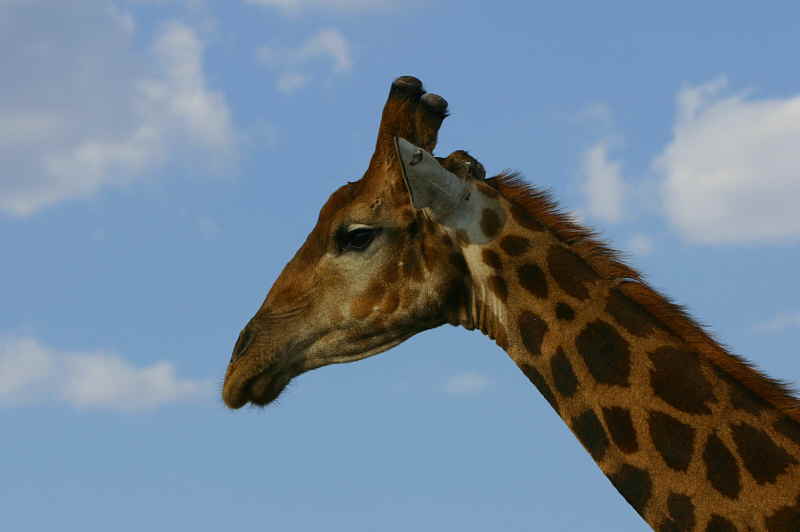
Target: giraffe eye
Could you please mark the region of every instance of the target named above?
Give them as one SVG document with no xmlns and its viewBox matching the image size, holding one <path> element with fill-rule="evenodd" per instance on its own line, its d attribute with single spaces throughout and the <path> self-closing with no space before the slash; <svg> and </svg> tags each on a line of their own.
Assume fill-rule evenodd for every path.
<svg viewBox="0 0 800 532">
<path fill-rule="evenodd" d="M 341 251 L 364 251 L 371 244 L 375 237 L 379 233 L 379 229 L 368 227 L 360 227 L 349 230 L 343 228 L 338 235 L 338 246 Z"/>
</svg>

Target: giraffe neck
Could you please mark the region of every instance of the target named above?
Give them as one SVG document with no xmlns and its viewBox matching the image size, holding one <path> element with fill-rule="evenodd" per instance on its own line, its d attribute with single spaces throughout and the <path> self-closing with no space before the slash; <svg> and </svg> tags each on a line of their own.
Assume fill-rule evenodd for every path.
<svg viewBox="0 0 800 532">
<path fill-rule="evenodd" d="M 511 204 L 502 200 L 504 225 L 498 235 L 487 243 L 461 246 L 471 281 L 471 303 L 450 320 L 483 331 L 503 348 L 559 414 L 624 498 L 655 530 L 800 530 L 800 423 L 702 355 L 702 351 L 659 321 L 657 312 L 652 312 L 630 297 L 630 282 L 604 276 L 582 258 L 578 244 L 569 246 L 544 226 L 514 212 Z"/>
</svg>

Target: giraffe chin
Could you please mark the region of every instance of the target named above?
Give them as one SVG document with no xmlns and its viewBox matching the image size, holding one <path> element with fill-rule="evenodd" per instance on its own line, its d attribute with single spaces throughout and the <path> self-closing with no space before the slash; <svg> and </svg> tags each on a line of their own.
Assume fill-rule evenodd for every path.
<svg viewBox="0 0 800 532">
<path fill-rule="evenodd" d="M 227 381 L 223 391 L 223 398 L 226 405 L 232 409 L 238 409 L 249 403 L 255 406 L 264 407 L 274 401 L 282 392 L 295 375 L 281 371 L 277 372 L 265 370 L 248 379 L 242 384 L 238 386 L 231 386 Z"/>
</svg>

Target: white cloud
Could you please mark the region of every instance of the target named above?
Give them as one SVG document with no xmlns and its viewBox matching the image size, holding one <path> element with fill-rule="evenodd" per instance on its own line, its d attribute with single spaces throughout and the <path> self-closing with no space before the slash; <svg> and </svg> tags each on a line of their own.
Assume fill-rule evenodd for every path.
<svg viewBox="0 0 800 532">
<path fill-rule="evenodd" d="M 277 8 L 287 13 L 296 13 L 304 10 L 315 9 L 324 9 L 338 11 L 344 11 L 359 12 L 368 9 L 376 9 L 390 7 L 392 3 L 388 0 L 244 0 L 245 4 L 258 5 L 268 7 Z"/>
<path fill-rule="evenodd" d="M 299 59 L 303 61 L 318 57 L 329 56 L 333 61 L 333 69 L 337 72 L 342 72 L 352 70 L 352 61 L 349 44 L 343 35 L 337 29 L 326 29 L 321 31 L 310 39 L 297 53 Z"/>
<path fill-rule="evenodd" d="M 141 82 L 139 86 L 151 108 L 161 113 L 166 109 L 176 126 L 197 136 L 196 140 L 207 146 L 225 150 L 230 149 L 234 136 L 229 112 L 223 95 L 218 92 L 210 91 L 206 86 L 203 62 L 203 45 L 196 33 L 190 28 L 178 22 L 173 22 L 166 25 L 153 46 L 154 54 L 160 65 L 161 76 Z"/>
<path fill-rule="evenodd" d="M 60 201 L 93 194 L 103 187 L 131 182 L 157 171 L 163 163 L 205 157 L 211 160 L 230 160 L 236 153 L 236 133 L 223 95 L 207 87 L 203 62 L 203 45 L 196 32 L 177 21 L 163 25 L 151 47 L 140 52 L 135 45 L 136 23 L 130 13 L 109 6 L 99 10 L 89 4 L 47 3 L 35 0 L 21 7 L 4 7 L 3 18 L 13 21 L 0 36 L 0 47 L 17 51 L 9 57 L 6 71 L 16 72 L 12 82 L 0 83 L 0 160 L 4 160 L 4 171 L 0 178 L 0 210 L 15 216 L 26 216 Z"/>
<path fill-rule="evenodd" d="M 686 86 L 679 91 L 673 139 L 656 160 L 654 166 L 661 176 L 663 197 L 667 216 L 687 240 L 705 243 L 763 242 L 798 239 L 800 234 L 800 159 L 800 95 L 779 99 L 755 99 L 744 93 L 722 95 L 727 83 L 724 78 L 697 86 Z"/>
<path fill-rule="evenodd" d="M 15 398 L 24 401 L 31 393 L 31 387 L 37 383 L 45 380 L 53 373 L 55 364 L 50 352 L 32 338 L 21 338 L 14 340 L 0 340 L 0 400 L 7 401 Z"/>
<path fill-rule="evenodd" d="M 124 31 L 130 34 L 134 33 L 136 29 L 136 23 L 132 14 L 128 11 L 111 4 L 106 7 L 110 16 L 114 19 L 114 24 Z"/>
<path fill-rule="evenodd" d="M 309 75 L 292 72 L 287 72 L 279 75 L 277 86 L 278 90 L 285 93 L 291 93 L 305 86 L 309 82 L 311 78 Z"/>
<path fill-rule="evenodd" d="M 788 312 L 786 313 L 780 313 L 771 319 L 756 325 L 755 330 L 760 332 L 771 333 L 779 332 L 791 328 L 800 328 L 800 312 Z"/>
<path fill-rule="evenodd" d="M 641 256 L 649 255 L 653 249 L 653 244 L 651 238 L 646 235 L 639 233 L 632 236 L 628 242 L 628 246 L 627 247 L 633 254 Z"/>
<path fill-rule="evenodd" d="M 597 127 L 601 127 L 607 130 L 613 127 L 614 120 L 610 106 L 604 102 L 594 102 L 587 105 L 570 117 L 572 120 Z"/>
<path fill-rule="evenodd" d="M 622 205 L 625 193 L 625 185 L 620 171 L 621 165 L 609 158 L 609 142 L 605 140 L 595 144 L 584 153 L 582 169 L 584 175 L 583 190 L 586 197 L 588 213 L 596 218 L 610 222 L 618 222 L 622 216 Z"/>
<path fill-rule="evenodd" d="M 332 28 L 322 30 L 295 48 L 280 48 L 269 46 L 262 46 L 257 51 L 257 57 L 260 62 L 278 71 L 277 88 L 283 92 L 290 93 L 306 85 L 311 79 L 310 75 L 301 70 L 313 61 L 324 60 L 331 63 L 331 70 L 335 73 L 349 72 L 353 66 L 353 61 L 349 43 L 341 32 Z"/>
<path fill-rule="evenodd" d="M 444 392 L 450 395 L 461 396 L 476 395 L 482 393 L 490 387 L 491 381 L 485 376 L 476 372 L 465 372 L 449 377 L 444 384 Z"/>
<path fill-rule="evenodd" d="M 137 367 L 118 355 L 106 352 L 80 353 L 66 353 L 55 350 L 30 337 L 0 337 L 0 406 L 9 406 L 48 402 L 65 402 L 75 407 L 120 410 L 137 410 L 153 408 L 167 403 L 198 400 L 210 397 L 213 392 L 213 384 L 209 381 L 177 378 L 172 363 L 161 361 L 146 367 Z"/>
</svg>

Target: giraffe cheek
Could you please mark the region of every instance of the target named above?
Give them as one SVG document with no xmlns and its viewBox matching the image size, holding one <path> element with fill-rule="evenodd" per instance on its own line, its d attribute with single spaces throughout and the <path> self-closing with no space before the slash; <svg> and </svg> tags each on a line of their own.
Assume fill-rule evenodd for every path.
<svg viewBox="0 0 800 532">
<path fill-rule="evenodd" d="M 354 297 L 350 304 L 350 317 L 356 320 L 364 320 L 377 309 L 379 304 L 383 297 L 385 290 L 383 283 L 377 282 L 372 282 L 364 292 Z"/>
</svg>

